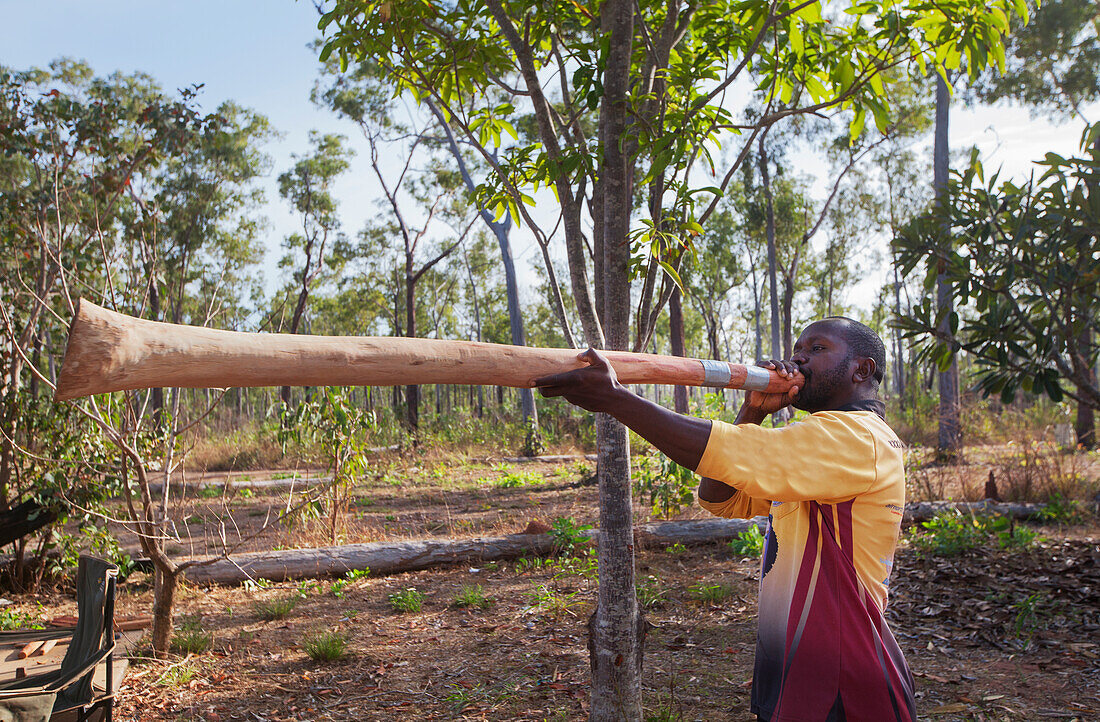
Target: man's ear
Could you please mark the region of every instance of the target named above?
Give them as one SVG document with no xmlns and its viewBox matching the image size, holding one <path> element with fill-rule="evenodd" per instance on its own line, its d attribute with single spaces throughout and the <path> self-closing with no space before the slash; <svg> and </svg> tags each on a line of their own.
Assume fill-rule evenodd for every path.
<svg viewBox="0 0 1100 722">
<path fill-rule="evenodd" d="M 855 384 L 859 384 L 870 381 L 874 376 L 877 369 L 877 365 L 873 358 L 866 357 L 857 357 L 856 362 L 856 366 L 853 372 L 852 379 Z"/>
</svg>

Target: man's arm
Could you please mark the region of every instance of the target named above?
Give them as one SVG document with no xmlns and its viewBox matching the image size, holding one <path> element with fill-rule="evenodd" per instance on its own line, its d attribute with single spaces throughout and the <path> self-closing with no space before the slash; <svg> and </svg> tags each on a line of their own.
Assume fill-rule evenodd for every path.
<svg viewBox="0 0 1100 722">
<path fill-rule="evenodd" d="M 767 394 L 756 392 L 747 392 L 734 424 L 751 424 L 760 425 L 769 414 L 789 405 L 798 391 L 796 386 L 789 394 Z M 697 493 L 700 499 L 712 503 L 722 503 L 733 497 L 737 492 L 736 488 L 707 477 L 702 477 Z M 770 361 L 760 364 L 764 367 L 775 369 L 780 375 L 789 376 L 797 371 L 797 367 L 790 362 Z"/>
<path fill-rule="evenodd" d="M 572 371 L 541 378 L 534 382 L 544 397 L 562 396 L 571 403 L 587 410 L 608 413 L 653 445 L 676 463 L 692 470 L 697 468 L 710 437 L 711 421 L 681 415 L 640 397 L 618 383 L 614 370 L 602 355 L 590 348 L 580 358 L 590 365 Z"/>
</svg>

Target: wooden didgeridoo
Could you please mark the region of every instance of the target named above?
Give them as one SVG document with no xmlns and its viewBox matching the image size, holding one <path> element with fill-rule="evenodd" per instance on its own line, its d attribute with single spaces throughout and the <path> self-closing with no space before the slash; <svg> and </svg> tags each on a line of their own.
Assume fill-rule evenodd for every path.
<svg viewBox="0 0 1100 722">
<path fill-rule="evenodd" d="M 219 388 L 270 386 L 381 386 L 435 384 L 457 384 L 532 387 L 536 378 L 585 366 L 578 350 L 524 347 L 466 341 L 389 337 L 341 337 L 237 332 L 143 320 L 108 310 L 82 299 L 70 327 L 67 348 L 55 394 L 56 401 L 115 391 L 159 387 Z M 784 392 L 802 378 L 784 379 L 773 371 L 741 364 L 639 353 L 605 351 L 621 383 L 627 384 L 652 383 Z"/>
</svg>

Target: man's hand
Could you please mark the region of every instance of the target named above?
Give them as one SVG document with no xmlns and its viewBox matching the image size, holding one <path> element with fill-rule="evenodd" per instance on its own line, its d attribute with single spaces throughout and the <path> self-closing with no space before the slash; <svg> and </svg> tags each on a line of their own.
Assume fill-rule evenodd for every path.
<svg viewBox="0 0 1100 722">
<path fill-rule="evenodd" d="M 747 392 L 741 409 L 738 416 L 737 423 L 761 423 L 767 416 L 791 405 L 796 400 L 799 390 L 799 386 L 792 386 L 787 393 L 768 393 L 756 391 Z M 801 373 L 796 365 L 791 361 L 775 360 L 770 360 L 757 364 L 763 368 L 774 369 L 781 377 L 789 378 Z"/>
<path fill-rule="evenodd" d="M 589 411 L 613 413 L 617 410 L 617 403 L 622 397 L 622 393 L 627 391 L 618 381 L 614 370 L 604 356 L 591 347 L 578 357 L 589 365 L 581 368 L 536 379 L 534 383 L 544 397 L 563 397 L 572 404 Z"/>
<path fill-rule="evenodd" d="M 544 397 L 560 396 L 585 410 L 610 414 L 654 445 L 659 450 L 680 465 L 693 470 L 697 467 L 708 442 L 711 421 L 680 415 L 634 394 L 618 382 L 614 370 L 603 355 L 590 348 L 579 356 L 588 365 L 571 371 L 538 378 L 534 383 Z"/>
</svg>

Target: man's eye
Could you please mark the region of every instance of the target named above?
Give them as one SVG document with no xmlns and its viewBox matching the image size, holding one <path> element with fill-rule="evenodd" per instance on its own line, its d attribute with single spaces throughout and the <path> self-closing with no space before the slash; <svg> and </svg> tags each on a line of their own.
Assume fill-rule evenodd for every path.
<svg viewBox="0 0 1100 722">
<path fill-rule="evenodd" d="M 824 350 L 824 346 L 816 345 L 812 347 L 812 350 L 817 351 Z"/>
</svg>

